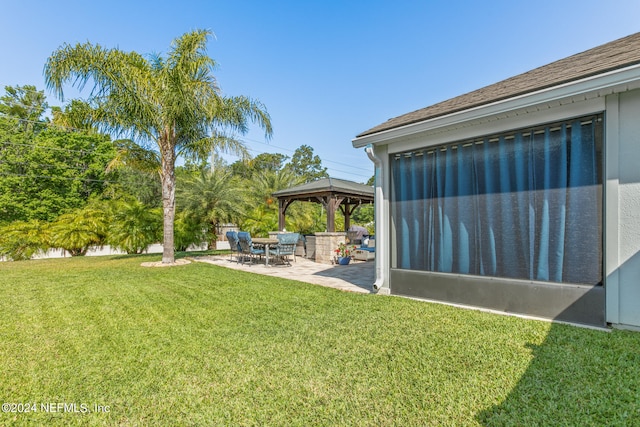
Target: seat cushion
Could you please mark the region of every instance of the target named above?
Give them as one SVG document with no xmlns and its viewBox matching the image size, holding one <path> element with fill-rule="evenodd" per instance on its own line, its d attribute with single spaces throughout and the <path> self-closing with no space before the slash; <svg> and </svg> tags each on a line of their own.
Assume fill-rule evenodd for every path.
<svg viewBox="0 0 640 427">
<path fill-rule="evenodd" d="M 374 248 L 364 248 L 360 249 L 357 249 L 354 251 L 353 258 L 357 260 L 363 261 L 367 261 L 375 259 L 375 252 Z"/>
</svg>

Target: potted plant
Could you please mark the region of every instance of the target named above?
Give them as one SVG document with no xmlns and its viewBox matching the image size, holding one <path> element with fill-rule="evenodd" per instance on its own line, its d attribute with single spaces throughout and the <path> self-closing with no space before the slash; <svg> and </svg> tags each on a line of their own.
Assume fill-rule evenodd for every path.
<svg viewBox="0 0 640 427">
<path fill-rule="evenodd" d="M 349 246 L 342 242 L 341 242 L 338 247 L 335 251 L 336 255 L 335 260 L 337 264 L 344 265 L 348 265 L 351 259 L 351 253 L 357 248 L 354 246 Z"/>
</svg>

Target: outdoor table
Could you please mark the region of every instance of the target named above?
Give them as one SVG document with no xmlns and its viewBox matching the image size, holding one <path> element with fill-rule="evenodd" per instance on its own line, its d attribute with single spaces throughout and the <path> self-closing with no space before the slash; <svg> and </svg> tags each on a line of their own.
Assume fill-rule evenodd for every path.
<svg viewBox="0 0 640 427">
<path fill-rule="evenodd" d="M 280 241 L 276 238 L 264 238 L 254 237 L 253 239 L 252 237 L 252 242 L 260 245 L 264 245 L 265 249 L 265 266 L 268 267 L 269 265 L 269 246 L 275 244 L 276 246 L 279 242 Z"/>
</svg>

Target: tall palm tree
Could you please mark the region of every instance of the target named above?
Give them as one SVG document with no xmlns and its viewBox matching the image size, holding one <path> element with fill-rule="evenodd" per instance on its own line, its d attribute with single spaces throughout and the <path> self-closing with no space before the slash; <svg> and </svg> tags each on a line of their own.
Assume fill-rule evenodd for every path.
<svg viewBox="0 0 640 427">
<path fill-rule="evenodd" d="M 174 263 L 175 175 L 175 163 L 178 156 L 183 155 L 201 158 L 216 150 L 246 155 L 246 149 L 241 141 L 225 135 L 230 132 L 247 133 L 249 121 L 256 123 L 264 129 L 268 138 L 272 132 L 270 117 L 262 104 L 244 96 L 223 97 L 213 75 L 215 61 L 206 55 L 206 44 L 211 32 L 204 30 L 195 30 L 174 40 L 166 57 L 151 54 L 148 59 L 135 52 L 124 52 L 118 49 L 106 49 L 96 44 L 86 43 L 73 46 L 66 44 L 54 51 L 47 61 L 44 72 L 47 86 L 63 101 L 63 84 L 70 83 L 82 90 L 87 83 L 95 84 L 87 101 L 91 106 L 91 121 L 104 131 L 127 136 L 142 146 L 156 143 L 161 163 L 161 170 L 163 209 L 163 263 Z"/>
<path fill-rule="evenodd" d="M 277 201 L 273 198 L 272 194 L 277 191 L 289 188 L 304 183 L 303 178 L 297 175 L 289 168 L 284 168 L 275 171 L 267 169 L 259 170 L 251 179 L 253 184 L 247 188 L 247 192 L 249 197 L 253 203 L 261 203 L 277 209 Z"/>
<path fill-rule="evenodd" d="M 302 177 L 295 175 L 290 168 L 283 168 L 279 170 L 262 169 L 251 178 L 251 184 L 246 191 L 246 196 L 251 208 L 246 220 L 242 225 L 254 233 L 263 234 L 278 228 L 278 204 L 277 199 L 272 196 L 274 192 L 295 186 L 302 183 Z"/>
<path fill-rule="evenodd" d="M 210 246 L 213 247 L 216 239 L 216 228 L 222 222 L 230 222 L 238 219 L 242 213 L 242 192 L 230 173 L 221 169 L 217 169 L 213 172 L 202 168 L 198 174 L 187 179 L 179 190 L 177 195 L 179 208 L 188 216 L 197 220 L 209 230 Z"/>
</svg>

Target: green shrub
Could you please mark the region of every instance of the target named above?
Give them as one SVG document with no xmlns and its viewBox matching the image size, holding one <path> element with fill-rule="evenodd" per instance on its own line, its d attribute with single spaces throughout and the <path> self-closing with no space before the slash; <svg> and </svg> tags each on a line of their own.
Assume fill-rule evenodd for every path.
<svg viewBox="0 0 640 427">
<path fill-rule="evenodd" d="M 37 220 L 30 221 L 17 221 L 0 228 L 0 255 L 10 260 L 26 260 L 32 258 L 36 253 L 46 251 L 50 247 L 47 223 Z"/>
<path fill-rule="evenodd" d="M 130 201 L 124 201 L 114 202 L 111 208 L 112 212 L 111 221 L 108 230 L 107 242 L 114 248 L 124 251 L 129 254 L 138 254 L 143 252 L 149 245 L 162 240 L 162 213 L 160 208 L 150 208 L 135 199 Z"/>
</svg>

